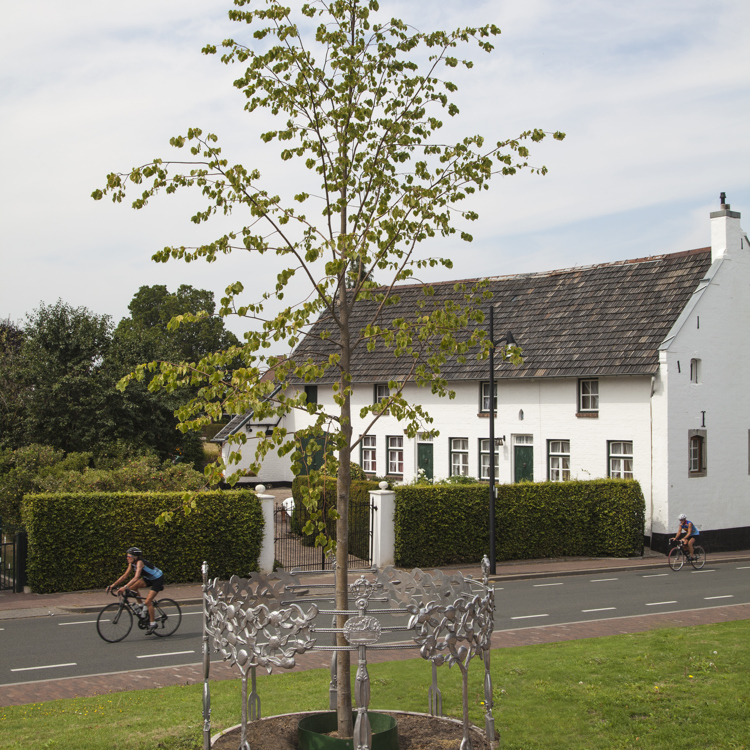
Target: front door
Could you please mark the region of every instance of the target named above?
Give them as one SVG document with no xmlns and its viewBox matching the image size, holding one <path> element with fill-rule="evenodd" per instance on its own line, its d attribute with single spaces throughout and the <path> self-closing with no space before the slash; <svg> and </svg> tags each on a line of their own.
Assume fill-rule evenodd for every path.
<svg viewBox="0 0 750 750">
<path fill-rule="evenodd" d="M 516 444 L 514 447 L 514 482 L 527 481 L 533 481 L 533 445 L 526 444 L 522 445 Z"/>
<path fill-rule="evenodd" d="M 418 451 L 418 470 L 420 469 L 424 470 L 425 478 L 432 480 L 433 478 L 433 445 L 430 443 L 418 443 L 417 449 Z"/>
</svg>

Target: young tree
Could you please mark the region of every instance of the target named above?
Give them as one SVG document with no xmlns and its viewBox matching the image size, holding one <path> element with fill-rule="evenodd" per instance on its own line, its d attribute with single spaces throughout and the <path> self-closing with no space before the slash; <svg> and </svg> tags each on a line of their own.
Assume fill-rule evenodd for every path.
<svg viewBox="0 0 750 750">
<path fill-rule="evenodd" d="M 376 0 L 339 0 L 304 3 L 297 20 L 276 0 L 259 3 L 237 0 L 229 18 L 253 28 L 249 46 L 229 38 L 223 42 L 222 62 L 245 66 L 234 85 L 246 95 L 245 110 L 266 109 L 283 120 L 278 129 L 260 134 L 264 143 L 279 142 L 282 162 L 299 159 L 318 184 L 315 194 L 298 189 L 294 197 L 274 195 L 262 187 L 258 170 L 229 162 L 218 145 L 217 136 L 195 127 L 169 141 L 173 147 L 190 150 L 188 160 L 156 160 L 125 173 L 110 173 L 105 187 L 92 193 L 97 200 L 108 194 L 119 203 L 130 183 L 141 191 L 132 206 L 142 209 L 156 193 L 197 187 L 207 202 L 191 219 L 200 224 L 216 214 L 248 216 L 233 230 L 202 246 L 164 248 L 153 259 L 215 260 L 219 255 L 241 250 L 260 255 L 275 253 L 281 261 L 275 290 L 250 303 L 242 301 L 243 284 L 231 283 L 221 303 L 220 315 L 239 314 L 254 322 L 243 346 L 205 357 L 193 366 L 156 363 L 139 368 L 132 377 L 142 378 L 149 369 L 155 373 L 150 388 L 203 383 L 196 399 L 180 413 L 184 428 L 200 426 L 225 410 L 238 414 L 253 408 L 256 419 L 282 417 L 294 409 L 305 409 L 316 418 L 313 435 L 325 434 L 338 453 L 336 607 L 347 610 L 347 522 L 352 440 L 350 368 L 353 354 L 364 348 L 383 347 L 409 365 L 391 386 L 388 400 L 361 410 L 375 420 L 386 411 L 404 420 L 411 436 L 431 421 L 420 405 L 406 402 L 403 386 L 411 380 L 441 395 L 452 395 L 440 370 L 447 357 L 464 357 L 472 349 L 486 355 L 489 343 L 476 325 L 484 318 L 477 306 L 485 294 L 481 283 L 462 290 L 457 301 L 433 302 L 430 286 L 424 288 L 424 304 L 415 316 L 398 316 L 398 283 L 412 278 L 415 270 L 439 264 L 451 268 L 450 260 L 419 255 L 420 244 L 439 235 L 471 240 L 470 234 L 456 229 L 454 215 L 473 222 L 478 214 L 460 206 L 476 191 L 486 189 L 492 176 L 529 168 L 526 141 L 538 142 L 546 136 L 541 129 L 488 146 L 479 134 L 446 145 L 432 137 L 442 126 L 440 111 L 454 117 L 459 111 L 449 98 L 457 86 L 441 77 L 445 70 L 473 63 L 455 58 L 454 49 L 471 42 L 487 53 L 493 49 L 489 39 L 500 32 L 494 25 L 422 34 L 397 19 L 378 21 Z M 294 454 L 297 467 L 305 458 L 296 439 L 281 427 L 255 441 L 258 464 L 269 450 Z M 338 660 L 339 736 L 352 736 L 348 653 Z M 334 410 L 326 412 L 320 404 L 306 404 L 303 392 L 287 385 L 324 379 L 333 373 Z M 292 305 L 282 301 L 292 278 L 302 275 L 310 290 Z M 239 356 L 244 365 L 227 377 L 220 368 Z M 284 345 L 293 352 L 286 358 L 267 355 L 267 349 Z M 171 325 L 202 319 L 194 314 L 175 317 Z M 366 324 L 352 323 L 355 312 L 365 309 Z M 373 273 L 389 282 L 380 288 L 371 280 Z M 275 370 L 275 379 L 260 379 L 269 368 Z M 203 53 L 215 54 L 218 48 L 208 45 Z"/>
</svg>

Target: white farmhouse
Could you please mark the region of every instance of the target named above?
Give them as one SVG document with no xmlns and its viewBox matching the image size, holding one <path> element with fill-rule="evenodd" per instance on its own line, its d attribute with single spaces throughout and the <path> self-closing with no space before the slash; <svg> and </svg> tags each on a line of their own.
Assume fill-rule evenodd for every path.
<svg viewBox="0 0 750 750">
<path fill-rule="evenodd" d="M 722 194 L 721 210 L 711 213 L 711 247 L 602 265 L 490 279 L 496 332 L 510 331 L 523 350 L 524 362 L 520 367 L 496 361 L 496 478 L 502 483 L 524 480 L 553 481 L 607 477 L 636 478 L 642 486 L 647 505 L 645 535 L 652 547 L 664 550 L 682 512 L 697 525 L 709 550 L 750 548 L 750 247 L 737 212 L 731 211 Z M 449 401 L 411 383 L 404 388 L 407 399 L 424 405 L 440 434 L 432 439 L 409 438 L 394 417 L 383 416 L 360 443 L 353 456 L 368 474 L 411 481 L 421 467 L 428 476 L 468 475 L 488 480 L 490 395 L 487 360 L 449 364 L 443 370 L 457 396 Z M 367 423 L 358 417 L 360 407 L 388 395 L 388 381 L 403 381 L 408 363 L 379 348 L 369 353 L 363 345 L 352 355 L 354 438 L 361 437 Z M 293 480 L 289 458 L 268 457 L 254 482 L 279 483 Z M 398 287 L 399 304 L 387 309 L 389 318 L 414 315 L 425 288 L 417 286 Z M 236 417 L 214 440 L 221 442 L 238 429 L 253 435 L 270 425 L 254 424 L 250 413 Z M 309 399 L 332 405 L 331 379 L 305 386 Z M 453 282 L 432 285 L 438 304 L 456 295 Z M 287 416 L 284 425 L 291 433 L 310 424 L 307 413 Z M 295 355 L 327 356 L 324 342 L 314 340 Z M 372 310 L 363 305 L 354 324 L 364 327 Z"/>
</svg>

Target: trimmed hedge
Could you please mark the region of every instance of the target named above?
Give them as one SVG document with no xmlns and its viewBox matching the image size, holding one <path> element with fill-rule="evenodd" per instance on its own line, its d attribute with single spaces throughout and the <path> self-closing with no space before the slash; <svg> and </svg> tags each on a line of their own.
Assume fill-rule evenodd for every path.
<svg viewBox="0 0 750 750">
<path fill-rule="evenodd" d="M 105 587 L 121 576 L 126 568 L 125 551 L 129 546 L 139 546 L 147 558 L 164 571 L 166 584 L 201 581 L 201 564 L 208 560 L 210 576 L 225 579 L 234 574 L 244 576 L 257 569 L 264 529 L 261 504 L 252 490 L 200 492 L 196 495 L 197 509 L 186 516 L 177 511 L 169 523 L 158 527 L 154 522 L 161 512 L 181 507 L 183 492 L 115 493 L 63 493 L 26 495 L 22 507 L 23 522 L 28 533 L 28 584 L 35 593 L 48 593 Z"/>
<path fill-rule="evenodd" d="M 497 486 L 496 515 L 496 551 L 498 560 L 541 558 L 564 556 L 605 556 L 622 557 L 641 554 L 646 504 L 637 480 L 602 480 L 511 484 Z M 396 486 L 395 549 L 396 565 L 404 567 L 429 567 L 478 561 L 489 552 L 489 485 L 460 486 Z"/>
<path fill-rule="evenodd" d="M 350 489 L 349 504 L 349 553 L 363 559 L 369 557 L 370 508 L 369 499 L 369 491 L 378 489 L 378 483 L 373 481 L 352 480 Z M 301 543 L 305 546 L 314 546 L 316 534 L 309 536 L 303 534 L 302 529 L 309 518 L 309 514 L 303 503 L 301 488 L 309 479 L 305 476 L 298 476 L 293 480 L 292 491 L 295 504 L 290 523 L 290 529 L 294 533 L 302 536 Z M 323 482 L 323 516 L 326 520 L 326 532 L 329 537 L 336 538 L 336 522 L 327 518 L 327 511 L 337 506 L 337 482 L 335 478 L 324 477 Z"/>
</svg>

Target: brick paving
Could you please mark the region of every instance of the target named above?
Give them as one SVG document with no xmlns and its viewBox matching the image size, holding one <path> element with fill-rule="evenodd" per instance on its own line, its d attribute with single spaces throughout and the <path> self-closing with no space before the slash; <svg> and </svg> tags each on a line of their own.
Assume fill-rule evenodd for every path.
<svg viewBox="0 0 750 750">
<path fill-rule="evenodd" d="M 662 628 L 689 626 L 750 619 L 750 605 L 734 605 L 707 609 L 600 620 L 577 623 L 498 630 L 493 634 L 492 647 L 503 648 L 639 632 Z M 18 705 L 62 699 L 201 682 L 203 678 L 202 665 L 194 664 L 111 674 L 48 680 L 0 686 L 0 706 Z M 650 555 L 626 560 L 580 558 L 576 559 L 498 563 L 496 580 L 508 580 L 570 575 L 596 571 L 661 568 L 667 564 L 664 555 Z M 98 610 L 107 600 L 106 594 L 100 590 L 45 595 L 0 593 L 0 619 Z M 169 596 L 185 604 L 200 601 L 201 588 L 197 583 L 169 587 Z M 323 652 L 307 654 L 300 658 L 294 671 L 329 667 L 330 654 Z M 416 649 L 370 653 L 367 658 L 373 662 L 401 660 L 418 657 Z M 222 662 L 211 662 L 211 680 L 237 679 L 237 671 Z M 750 552 L 713 554 L 712 562 L 750 562 Z M 466 574 L 481 575 L 480 569 L 457 566 Z"/>
</svg>

